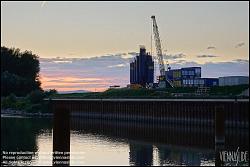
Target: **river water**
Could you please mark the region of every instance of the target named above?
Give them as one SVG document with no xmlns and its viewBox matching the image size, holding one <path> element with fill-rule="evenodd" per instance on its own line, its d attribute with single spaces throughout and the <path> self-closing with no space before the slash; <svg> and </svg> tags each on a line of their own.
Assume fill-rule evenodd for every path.
<svg viewBox="0 0 250 167">
<path fill-rule="evenodd" d="M 130 126 L 130 124 L 118 122 L 100 122 L 96 120 L 77 120 L 71 119 L 70 144 L 70 165 L 172 165 L 215 165 L 215 153 L 213 147 L 213 131 L 208 130 L 204 132 L 201 130 L 192 131 L 192 128 L 186 130 L 190 134 L 185 137 L 185 132 L 175 127 L 174 129 L 168 128 L 159 130 L 153 129 L 143 125 Z M 2 165 L 23 165 L 27 166 L 40 165 L 52 165 L 53 133 L 52 122 L 52 118 L 38 118 L 16 117 L 1 117 L 1 147 L 2 157 L 6 156 L 4 160 L 2 158 Z M 245 142 L 249 138 L 244 136 L 235 142 Z M 23 152 L 27 153 L 26 159 L 18 159 Z M 10 153 L 15 154 L 8 161 L 6 158 Z M 201 132 L 205 135 L 199 135 Z"/>
</svg>

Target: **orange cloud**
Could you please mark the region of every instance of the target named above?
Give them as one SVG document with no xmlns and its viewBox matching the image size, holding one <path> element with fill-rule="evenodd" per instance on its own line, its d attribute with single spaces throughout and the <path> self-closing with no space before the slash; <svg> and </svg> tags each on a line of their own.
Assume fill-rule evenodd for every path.
<svg viewBox="0 0 250 167">
<path fill-rule="evenodd" d="M 67 76 L 63 77 L 62 76 L 58 77 L 56 77 L 43 75 L 39 77 L 42 84 L 43 85 L 41 85 L 44 90 L 53 89 L 55 89 L 59 91 L 68 91 L 79 90 L 98 91 L 103 91 L 107 89 L 110 84 L 111 86 L 111 83 L 107 81 L 112 79 L 108 78 L 90 78 L 92 77 L 87 78 L 83 78 Z"/>
</svg>

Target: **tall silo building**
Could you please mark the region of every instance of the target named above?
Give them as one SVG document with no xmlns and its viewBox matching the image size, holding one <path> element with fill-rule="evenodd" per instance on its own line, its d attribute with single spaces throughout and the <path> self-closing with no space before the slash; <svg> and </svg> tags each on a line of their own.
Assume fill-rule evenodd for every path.
<svg viewBox="0 0 250 167">
<path fill-rule="evenodd" d="M 147 84 L 152 83 L 153 83 L 154 77 L 154 63 L 152 57 L 148 52 L 147 54 L 145 47 L 141 46 L 139 55 L 135 56 L 134 60 L 130 63 L 130 84 L 139 84 L 145 87 Z"/>
</svg>

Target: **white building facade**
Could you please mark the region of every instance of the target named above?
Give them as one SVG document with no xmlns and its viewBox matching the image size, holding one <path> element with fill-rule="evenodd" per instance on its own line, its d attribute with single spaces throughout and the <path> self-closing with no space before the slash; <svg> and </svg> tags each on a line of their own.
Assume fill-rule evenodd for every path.
<svg viewBox="0 0 250 167">
<path fill-rule="evenodd" d="M 249 76 L 228 76 L 224 77 L 219 77 L 219 86 L 227 86 L 238 85 L 245 84 L 249 84 Z"/>
</svg>

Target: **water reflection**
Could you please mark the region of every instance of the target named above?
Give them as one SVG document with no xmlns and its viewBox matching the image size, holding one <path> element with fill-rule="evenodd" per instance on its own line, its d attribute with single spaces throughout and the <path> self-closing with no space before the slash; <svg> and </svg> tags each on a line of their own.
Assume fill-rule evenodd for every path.
<svg viewBox="0 0 250 167">
<path fill-rule="evenodd" d="M 212 165 L 214 160 L 214 152 L 211 150 L 203 150 L 187 148 L 182 148 L 166 146 L 157 146 L 158 150 L 159 158 L 159 163 L 161 166 L 164 165 L 181 165 L 194 166 L 198 166 L 203 165 L 203 163 L 207 165 Z"/>
<path fill-rule="evenodd" d="M 129 145 L 129 149 L 130 149 L 129 153 L 129 157 L 130 165 L 141 166 L 149 166 L 153 164 L 153 147 L 152 145 L 136 142 L 130 142 Z"/>
<path fill-rule="evenodd" d="M 214 127 L 200 127 L 192 126 L 184 125 L 186 126 L 168 125 L 162 126 L 139 123 L 134 123 L 117 121 L 105 120 L 86 119 L 80 118 L 71 118 L 71 130 L 80 131 L 78 132 L 84 133 L 101 134 L 113 138 L 117 138 L 130 140 L 134 140 L 142 142 L 146 142 L 157 143 L 180 146 L 196 148 L 203 149 L 207 149 L 214 150 L 215 143 L 214 140 Z M 248 129 L 226 129 L 225 140 L 225 149 L 233 149 L 239 147 L 248 149 L 249 145 L 249 134 Z"/>
<path fill-rule="evenodd" d="M 98 135 L 102 134 L 109 138 L 106 140 L 116 140 L 121 139 L 125 140 L 129 147 L 129 165 L 134 166 L 168 165 L 208 165 L 214 164 L 214 153 L 213 148 L 214 138 L 210 137 L 212 132 L 206 131 L 201 135 L 197 133 L 201 133 L 201 129 L 183 128 L 187 130 L 186 131 L 179 127 L 161 127 L 146 125 L 140 123 L 136 124 L 132 124 L 124 122 L 108 121 L 104 121 L 90 120 L 81 121 L 80 118 L 73 119 L 71 121 L 71 129 L 78 132 L 82 134 L 91 134 Z M 172 145 L 179 145 L 180 147 L 175 147 Z M 209 140 L 205 140 L 206 137 Z M 184 138 L 187 141 L 183 141 Z M 190 133 L 189 135 L 186 133 Z M 193 147 L 186 147 L 191 146 Z M 200 149 L 193 149 L 198 148 Z"/>
<path fill-rule="evenodd" d="M 152 165 L 192 165 L 196 166 L 201 165 L 215 165 L 215 153 L 214 149 L 215 145 L 214 140 L 214 127 L 208 127 L 180 126 L 175 125 L 171 126 L 168 125 L 164 126 L 153 125 L 138 123 L 132 123 L 124 122 L 89 119 L 84 120 L 81 118 L 71 118 L 71 129 L 82 134 L 105 135 L 111 142 L 115 140 L 121 139 L 125 140 L 129 146 L 129 165 L 134 165 L 138 166 L 141 165 L 145 166 Z M 243 150 L 248 150 L 249 146 L 248 142 L 249 138 L 249 132 L 245 129 L 226 129 L 226 142 L 225 149 L 230 150 L 239 147 Z M 155 156 L 154 150 L 157 150 L 158 157 Z"/>
<path fill-rule="evenodd" d="M 21 155 L 26 157 L 26 159 L 20 160 L 18 161 L 8 160 L 4 161 L 8 163 L 4 164 L 2 160 L 0 165 L 31 165 L 33 160 L 33 159 L 37 159 L 37 154 L 36 153 L 38 150 L 37 136 L 41 133 L 44 133 L 44 131 L 48 131 L 51 133 L 52 124 L 50 119 L 28 118 L 20 118 L 8 117 L 1 119 L 1 151 L 3 155 L 3 151 L 6 152 L 19 152 L 16 154 L 12 156 L 17 160 Z M 28 152 L 24 154 L 23 153 L 20 155 L 21 152 Z"/>
<path fill-rule="evenodd" d="M 209 128 L 199 127 L 201 128 L 174 126 L 162 126 L 143 124 L 140 123 L 134 124 L 124 122 L 108 121 L 103 121 L 91 119 L 86 120 L 82 118 L 72 118 L 70 122 L 71 129 L 70 134 L 70 165 L 133 165 L 137 166 L 142 165 L 206 165 L 215 165 L 215 160 L 213 128 Z M 31 158 L 24 161 L 18 161 L 15 163 L 12 161 L 7 162 L 7 165 L 52 165 L 52 120 L 41 118 L 1 118 L 1 151 L 30 151 L 34 152 Z M 245 130 L 226 130 L 226 142 L 225 149 L 230 150 L 234 149 L 238 147 L 243 150 L 248 150 L 249 131 Z M 46 155 L 42 154 L 47 151 Z"/>
</svg>

